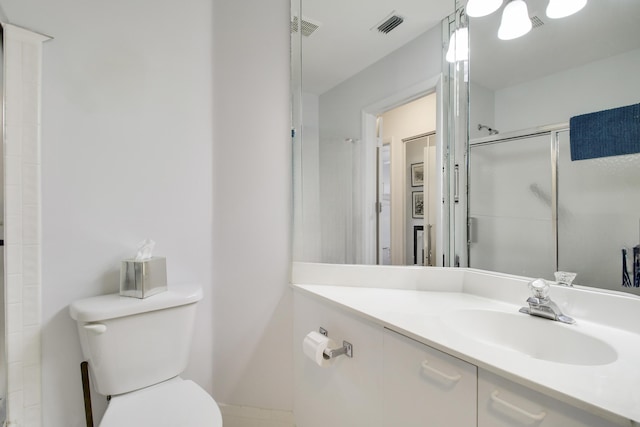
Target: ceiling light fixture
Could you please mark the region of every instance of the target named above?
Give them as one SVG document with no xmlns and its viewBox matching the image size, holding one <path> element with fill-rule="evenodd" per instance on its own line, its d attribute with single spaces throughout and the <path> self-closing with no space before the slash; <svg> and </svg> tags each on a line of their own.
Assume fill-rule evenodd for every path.
<svg viewBox="0 0 640 427">
<path fill-rule="evenodd" d="M 455 30 L 450 37 L 449 46 L 445 58 L 447 62 L 452 63 L 461 61 L 465 61 L 469 60 L 468 27 L 463 27 Z"/>
<path fill-rule="evenodd" d="M 569 16 L 581 10 L 586 4 L 588 0 L 550 0 L 546 10 L 546 15 L 550 18 L 557 19 Z"/>
<path fill-rule="evenodd" d="M 528 9 L 524 0 L 510 0 L 505 7 L 503 11 L 501 22 L 498 32 L 498 37 L 502 40 L 511 40 L 522 36 L 528 33 L 532 28 L 532 24 L 528 14 Z"/>
<path fill-rule="evenodd" d="M 499 9 L 502 4 L 503 4 L 503 0 L 469 0 L 466 6 L 466 14 L 470 17 L 481 17 L 489 15 Z"/>
</svg>

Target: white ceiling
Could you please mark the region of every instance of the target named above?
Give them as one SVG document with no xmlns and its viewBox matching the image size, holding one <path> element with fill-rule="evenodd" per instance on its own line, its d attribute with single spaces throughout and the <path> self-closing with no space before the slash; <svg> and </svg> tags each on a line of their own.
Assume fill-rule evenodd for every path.
<svg viewBox="0 0 640 427">
<path fill-rule="evenodd" d="M 302 18 L 321 26 L 309 37 L 303 37 L 303 82 L 305 92 L 320 94 L 369 66 L 411 40 L 440 23 L 443 18 L 454 12 L 454 0 L 302 0 Z M 393 12 L 405 18 L 403 23 L 386 35 L 377 31 L 375 27 Z"/>
<path fill-rule="evenodd" d="M 545 16 L 545 10 L 548 0 L 527 0 L 530 16 L 538 16 L 545 24 L 522 37 L 508 42 L 497 39 L 501 10 L 484 18 L 470 18 L 471 46 L 471 79 L 484 86 L 494 90 L 509 86 L 640 47 L 640 0 L 590 0 L 585 8 L 573 16 L 553 21 Z M 305 91 L 320 94 L 357 73 L 434 26 L 439 26 L 442 19 L 453 12 L 455 0 L 302 0 L 302 18 L 321 25 L 310 37 L 303 37 L 303 83 Z M 393 11 L 406 19 L 403 23 L 387 35 L 380 33 L 374 28 Z"/>
</svg>

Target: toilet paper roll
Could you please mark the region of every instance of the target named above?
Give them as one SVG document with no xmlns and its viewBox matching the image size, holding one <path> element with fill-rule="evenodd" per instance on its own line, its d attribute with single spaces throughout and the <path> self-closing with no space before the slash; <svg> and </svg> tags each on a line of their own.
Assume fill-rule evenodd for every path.
<svg viewBox="0 0 640 427">
<path fill-rule="evenodd" d="M 316 331 L 313 331 L 306 335 L 303 341 L 303 351 L 306 356 L 320 366 L 324 368 L 333 364 L 333 360 L 325 358 L 324 354 L 324 350 L 328 348 L 332 349 L 337 347 L 334 341 Z"/>
</svg>

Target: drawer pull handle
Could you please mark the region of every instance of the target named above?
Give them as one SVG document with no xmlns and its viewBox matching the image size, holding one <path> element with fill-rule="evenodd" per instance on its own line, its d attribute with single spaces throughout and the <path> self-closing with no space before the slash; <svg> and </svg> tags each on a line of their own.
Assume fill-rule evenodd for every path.
<svg viewBox="0 0 640 427">
<path fill-rule="evenodd" d="M 83 325 L 84 329 L 93 333 L 97 335 L 101 334 L 105 332 L 107 328 L 106 325 L 98 323 L 94 323 L 92 324 L 87 324 Z"/>
<path fill-rule="evenodd" d="M 495 390 L 491 395 L 492 401 L 503 406 L 508 408 L 532 420 L 539 421 L 545 418 L 546 412 L 543 411 L 537 414 L 533 414 L 511 403 L 506 401 L 499 397 L 499 391 Z"/>
<path fill-rule="evenodd" d="M 450 381 L 456 382 L 460 380 L 462 378 L 460 374 L 452 375 L 447 374 L 429 365 L 428 360 L 423 360 L 422 365 L 423 370 L 426 370 L 436 374 Z"/>
</svg>

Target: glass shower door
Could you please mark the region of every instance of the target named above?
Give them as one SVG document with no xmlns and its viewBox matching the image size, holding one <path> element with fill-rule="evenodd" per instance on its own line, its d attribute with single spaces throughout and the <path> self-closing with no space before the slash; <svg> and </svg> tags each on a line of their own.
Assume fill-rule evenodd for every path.
<svg viewBox="0 0 640 427">
<path fill-rule="evenodd" d="M 511 138 L 470 145 L 469 208 L 469 267 L 533 277 L 553 278 L 555 267 L 555 239 L 552 212 L 552 168 L 550 135 L 546 134 Z"/>
<path fill-rule="evenodd" d="M 559 150 L 558 171 L 558 222 L 559 270 L 577 272 L 575 283 L 582 285 L 602 287 L 640 294 L 640 288 L 622 288 L 622 267 L 623 263 L 622 248 L 628 248 L 628 270 L 629 278 L 633 283 L 633 247 L 640 244 L 640 154 L 635 154 L 571 161 L 569 134 L 569 130 L 558 133 Z"/>
</svg>

